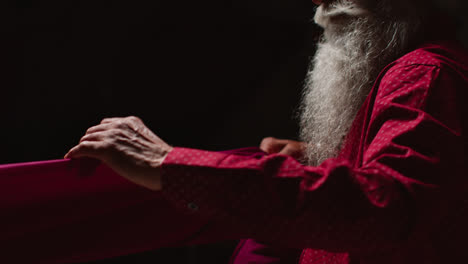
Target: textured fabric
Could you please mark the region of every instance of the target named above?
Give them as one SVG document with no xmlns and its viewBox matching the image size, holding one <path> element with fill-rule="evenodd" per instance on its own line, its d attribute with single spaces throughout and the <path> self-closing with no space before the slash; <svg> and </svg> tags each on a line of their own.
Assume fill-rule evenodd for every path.
<svg viewBox="0 0 468 264">
<path fill-rule="evenodd" d="M 202 230 L 212 233 L 217 233 L 215 227 L 208 222 L 179 214 L 157 193 L 130 183 L 107 167 L 94 160 L 57 160 L 50 161 L 14 164 L 0 166 L 0 263 L 57 264 L 84 262 L 108 258 L 177 245 L 197 243 L 197 234 L 203 234 Z M 202 235 L 205 242 L 208 236 Z"/>
<path fill-rule="evenodd" d="M 184 214 L 199 216 L 217 223 L 222 231 L 213 236 L 235 239 L 253 238 L 278 247 L 304 249 L 300 262 L 304 264 L 395 263 L 453 263 L 465 258 L 463 245 L 467 235 L 466 223 L 468 216 L 465 198 L 468 179 L 466 175 L 467 157 L 465 153 L 467 124 L 466 92 L 468 88 L 467 54 L 454 44 L 441 42 L 427 44 L 409 53 L 384 69 L 356 117 L 339 156 L 326 161 L 318 167 L 305 166 L 291 157 L 277 154 L 260 157 L 253 157 L 176 147 L 163 162 L 163 195 Z"/>
</svg>

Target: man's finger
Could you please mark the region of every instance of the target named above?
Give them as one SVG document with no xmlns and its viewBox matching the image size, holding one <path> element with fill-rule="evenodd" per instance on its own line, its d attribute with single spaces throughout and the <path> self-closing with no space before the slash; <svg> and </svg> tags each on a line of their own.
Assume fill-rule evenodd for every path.
<svg viewBox="0 0 468 264">
<path fill-rule="evenodd" d="M 292 157 L 297 159 L 302 157 L 304 153 L 304 145 L 300 142 L 298 142 L 290 140 L 288 144 L 278 153 L 281 154 L 292 156 Z"/>
<path fill-rule="evenodd" d="M 124 119 L 123 117 L 114 117 L 112 118 L 104 118 L 101 122 L 101 124 L 112 123 L 118 121 L 120 121 Z"/>
<path fill-rule="evenodd" d="M 101 142 L 85 141 L 79 144 L 71 149 L 65 156 L 64 158 L 67 159 L 71 159 L 85 157 L 95 158 L 100 160 L 103 161 L 105 160 L 105 150 L 104 152 L 105 147 L 105 143 Z"/>
<path fill-rule="evenodd" d="M 260 149 L 269 154 L 277 153 L 281 151 L 288 143 L 288 140 L 274 138 L 272 137 L 268 137 L 263 139 L 260 145 Z"/>
<path fill-rule="evenodd" d="M 101 124 L 107 123 L 118 122 L 127 122 L 136 124 L 143 123 L 143 122 L 139 117 L 133 116 L 128 116 L 126 117 L 122 117 L 104 118 L 101 122 Z"/>
<path fill-rule="evenodd" d="M 80 143 L 86 141 L 102 141 L 108 138 L 109 138 L 110 134 L 111 134 L 109 130 L 104 130 L 100 131 L 88 133 L 80 139 Z"/>
<path fill-rule="evenodd" d="M 273 143 L 272 142 L 276 139 L 272 137 L 267 137 L 263 139 L 260 144 L 260 149 L 265 152 L 268 153 L 269 153 L 270 149 L 270 147 Z"/>
<path fill-rule="evenodd" d="M 113 126 L 109 123 L 103 123 L 105 124 L 100 124 L 89 128 L 86 132 L 86 134 L 89 134 L 97 132 L 109 130 L 113 128 Z"/>
</svg>

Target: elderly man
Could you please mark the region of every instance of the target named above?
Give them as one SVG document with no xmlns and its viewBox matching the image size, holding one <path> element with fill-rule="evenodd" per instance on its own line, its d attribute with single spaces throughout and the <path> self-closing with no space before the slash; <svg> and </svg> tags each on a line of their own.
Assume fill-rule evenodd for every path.
<svg viewBox="0 0 468 264">
<path fill-rule="evenodd" d="M 232 263 L 369 263 L 450 263 L 459 260 L 464 249 L 461 240 L 467 234 L 463 201 L 467 184 L 467 157 L 465 153 L 467 124 L 464 103 L 468 86 L 468 55 L 452 39 L 454 26 L 447 17 L 439 14 L 435 5 L 423 0 L 314 0 L 319 5 L 314 21 L 324 28 L 324 34 L 308 76 L 302 104 L 301 135 L 304 143 L 267 137 L 260 146 L 268 155 L 246 155 L 239 153 L 213 152 L 169 146 L 145 127 L 138 118 L 110 118 L 89 129 L 78 145 L 67 154 L 67 158 L 92 157 L 102 160 L 123 177 L 155 191 L 159 191 L 180 210 L 214 222 L 220 227 L 213 236 L 218 239 L 254 238 L 243 241 Z"/>
</svg>

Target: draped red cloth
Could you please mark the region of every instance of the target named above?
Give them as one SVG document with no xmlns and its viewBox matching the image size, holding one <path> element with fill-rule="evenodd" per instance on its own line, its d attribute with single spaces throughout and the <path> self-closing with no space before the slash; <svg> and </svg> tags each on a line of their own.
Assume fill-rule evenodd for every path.
<svg viewBox="0 0 468 264">
<path fill-rule="evenodd" d="M 129 182 L 104 165 L 94 160 L 57 160 L 50 161 L 5 165 L 0 166 L 0 246 L 1 250 L 0 263 L 74 263 L 101 259 L 145 251 L 178 244 L 197 243 L 196 232 L 206 226 L 207 222 L 194 218 L 182 217 L 168 205 L 159 193 L 148 190 Z"/>
<path fill-rule="evenodd" d="M 0 244 L 1 250 L 0 263 L 38 263 L 45 264 L 85 262 L 152 250 L 163 247 L 179 246 L 220 241 L 218 226 L 208 219 L 201 219 L 178 212 L 164 200 L 161 194 L 138 186 L 121 177 L 104 164 L 92 159 L 58 160 L 0 165 Z M 241 242 L 231 261 L 237 263 L 244 263 L 248 260 L 255 260 L 259 263 L 274 263 L 279 257 L 296 259 L 300 252 L 296 250 L 270 248 L 250 239 Z M 260 157 L 266 154 L 257 148 L 244 148 L 222 152 L 229 154 L 252 157 Z"/>
</svg>

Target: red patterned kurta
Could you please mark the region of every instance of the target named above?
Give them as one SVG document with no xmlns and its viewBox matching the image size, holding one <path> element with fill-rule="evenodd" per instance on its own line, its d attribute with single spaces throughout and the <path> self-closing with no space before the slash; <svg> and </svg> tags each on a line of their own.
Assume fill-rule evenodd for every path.
<svg viewBox="0 0 468 264">
<path fill-rule="evenodd" d="M 189 214 L 211 220 L 221 227 L 209 237 L 223 239 L 254 238 L 276 246 L 303 249 L 299 263 L 322 264 L 366 263 L 373 264 L 398 263 L 463 263 L 468 260 L 463 254 L 468 221 L 464 199 L 468 185 L 466 145 L 467 122 L 468 56 L 454 44 L 438 42 L 424 45 L 387 66 L 382 72 L 356 118 L 339 157 L 329 159 L 317 167 L 306 166 L 290 157 L 276 154 L 259 158 L 175 147 L 163 164 L 163 194 L 174 204 Z"/>
</svg>

